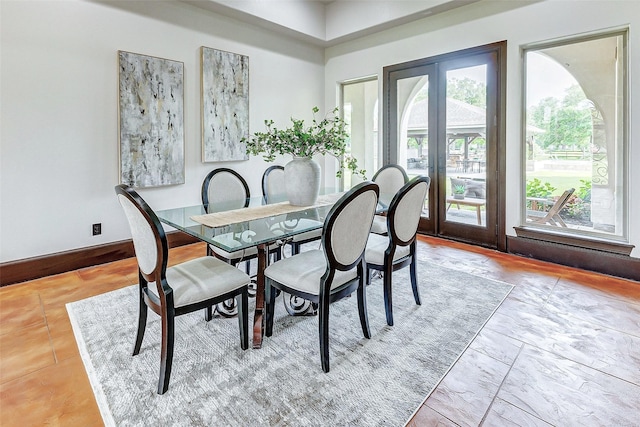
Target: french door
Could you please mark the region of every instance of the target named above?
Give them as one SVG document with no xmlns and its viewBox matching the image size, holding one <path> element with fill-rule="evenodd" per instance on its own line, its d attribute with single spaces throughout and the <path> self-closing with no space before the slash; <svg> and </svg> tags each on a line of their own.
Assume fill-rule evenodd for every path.
<svg viewBox="0 0 640 427">
<path fill-rule="evenodd" d="M 386 67 L 383 71 L 384 112 L 383 162 L 402 164 L 410 176 L 421 174 L 430 176 L 431 184 L 420 224 L 421 232 L 505 250 L 504 211 L 504 134 L 503 115 L 504 95 L 502 73 L 506 43 L 504 42 Z"/>
</svg>

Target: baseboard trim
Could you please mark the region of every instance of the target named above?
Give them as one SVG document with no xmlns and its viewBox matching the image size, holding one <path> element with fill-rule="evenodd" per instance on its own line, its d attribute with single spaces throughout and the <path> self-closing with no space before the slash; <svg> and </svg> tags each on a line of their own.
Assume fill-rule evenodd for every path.
<svg viewBox="0 0 640 427">
<path fill-rule="evenodd" d="M 134 256 L 132 240 L 126 240 L 68 251 L 4 263 L 0 264 L 0 286 L 4 286 L 40 278 L 79 269 L 129 258 Z M 199 242 L 199 240 L 184 233 L 175 231 L 167 234 L 167 240 L 170 248 Z"/>
<path fill-rule="evenodd" d="M 526 257 L 596 272 L 632 280 L 640 281 L 640 259 L 604 251 L 580 247 L 564 245 L 552 242 L 528 238 L 507 236 L 507 252 Z"/>
<path fill-rule="evenodd" d="M 517 255 L 633 280 L 640 281 L 640 259 L 590 249 L 567 246 L 528 238 L 507 236 L 507 252 Z M 112 243 L 10 262 L 0 264 L 0 286 L 4 286 L 111 262 L 129 258 L 134 256 L 132 241 L 126 240 Z M 167 238 L 170 248 L 199 242 L 199 240 L 184 233 L 175 231 L 167 234 Z"/>
</svg>

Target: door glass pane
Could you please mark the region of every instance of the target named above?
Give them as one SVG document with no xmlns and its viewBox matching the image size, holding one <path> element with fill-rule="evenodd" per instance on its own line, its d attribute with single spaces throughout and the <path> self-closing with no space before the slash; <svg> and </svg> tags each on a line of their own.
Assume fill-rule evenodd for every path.
<svg viewBox="0 0 640 427">
<path fill-rule="evenodd" d="M 342 84 L 342 96 L 343 102 L 342 109 L 349 136 L 349 142 L 347 152 L 358 160 L 358 167 L 367 171 L 367 176 L 372 176 L 379 167 L 378 120 L 378 79 L 370 79 L 349 83 Z M 343 179 L 344 189 L 348 189 L 362 180 L 358 177 L 345 173 Z"/>
<path fill-rule="evenodd" d="M 398 163 L 404 167 L 410 178 L 421 175 L 429 176 L 429 146 L 428 141 L 429 127 L 428 94 L 429 84 L 428 75 L 400 79 L 397 83 L 397 113 L 398 127 L 397 131 L 398 151 Z M 422 217 L 429 218 L 428 195 L 426 196 Z"/>
<path fill-rule="evenodd" d="M 598 38 L 576 40 L 528 50 L 525 54 L 526 94 L 526 131 L 524 153 L 526 157 L 524 212 L 524 223 L 528 226 L 579 234 L 615 237 L 625 235 L 624 147 L 625 139 L 624 109 L 626 81 L 625 64 L 625 34 L 609 34 Z"/>
<path fill-rule="evenodd" d="M 446 135 L 445 139 L 446 161 L 446 220 L 470 225 L 486 227 L 486 178 L 487 142 L 486 138 L 487 122 L 486 102 L 487 98 L 487 65 L 481 65 L 446 71 Z"/>
</svg>

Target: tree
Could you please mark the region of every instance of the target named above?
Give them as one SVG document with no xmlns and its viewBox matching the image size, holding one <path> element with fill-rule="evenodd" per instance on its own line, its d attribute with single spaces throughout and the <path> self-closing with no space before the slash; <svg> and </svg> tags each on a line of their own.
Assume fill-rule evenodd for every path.
<svg viewBox="0 0 640 427">
<path fill-rule="evenodd" d="M 592 127 L 591 111 L 593 107 L 588 101 L 579 85 L 573 85 L 567 89 L 562 99 L 551 97 L 544 98 L 536 105 L 530 108 L 528 112 L 528 121 L 534 126 L 542 129 L 546 132 L 536 136 L 536 143 L 546 150 L 571 149 L 588 149 L 591 143 Z"/>
<path fill-rule="evenodd" d="M 486 85 L 483 83 L 466 77 L 462 79 L 452 78 L 447 81 L 447 97 L 462 101 L 468 104 L 483 108 L 486 108 Z"/>
</svg>

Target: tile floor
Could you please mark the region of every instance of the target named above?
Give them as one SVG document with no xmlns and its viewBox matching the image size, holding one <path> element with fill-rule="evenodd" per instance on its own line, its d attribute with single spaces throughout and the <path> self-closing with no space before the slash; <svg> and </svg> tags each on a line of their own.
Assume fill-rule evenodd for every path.
<svg viewBox="0 0 640 427">
<path fill-rule="evenodd" d="M 424 237 L 422 250 L 429 251 L 433 262 L 464 269 L 468 272 L 511 283 L 516 287 L 436 389 L 415 414 L 408 426 L 513 426 L 640 426 L 640 283 L 536 261 L 450 241 Z M 135 259 L 130 259 L 0 288 L 0 426 L 58 425 L 63 426 L 101 426 L 102 421 L 76 345 L 65 307 L 66 303 L 129 285 L 137 281 Z M 171 249 L 171 263 L 177 263 L 205 253 L 204 244 Z"/>
</svg>

